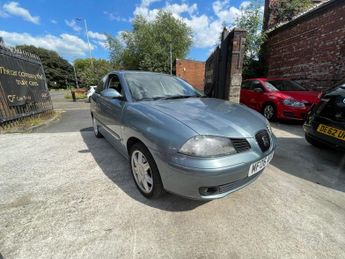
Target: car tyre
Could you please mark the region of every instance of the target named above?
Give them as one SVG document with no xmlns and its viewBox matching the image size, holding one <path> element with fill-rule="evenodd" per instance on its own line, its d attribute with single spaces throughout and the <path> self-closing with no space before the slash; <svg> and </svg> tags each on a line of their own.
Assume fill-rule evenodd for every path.
<svg viewBox="0 0 345 259">
<path fill-rule="evenodd" d="M 269 103 L 265 105 L 263 109 L 263 112 L 264 118 L 265 116 L 267 120 L 271 121 L 275 121 L 276 119 L 276 108 L 273 104 Z"/>
<path fill-rule="evenodd" d="M 305 134 L 305 138 L 307 142 L 316 147 L 320 148 L 324 148 L 326 147 L 325 144 L 311 137 L 307 134 Z"/>
<path fill-rule="evenodd" d="M 96 137 L 99 138 L 103 138 L 103 136 L 99 131 L 99 126 L 97 122 L 97 121 L 93 115 L 92 117 L 93 131 Z"/>
<path fill-rule="evenodd" d="M 153 157 L 149 151 L 144 144 L 139 142 L 130 147 L 130 167 L 134 181 L 138 189 L 142 194 L 144 196 L 151 199 L 160 197 L 164 192 L 164 190 L 159 171 Z"/>
</svg>

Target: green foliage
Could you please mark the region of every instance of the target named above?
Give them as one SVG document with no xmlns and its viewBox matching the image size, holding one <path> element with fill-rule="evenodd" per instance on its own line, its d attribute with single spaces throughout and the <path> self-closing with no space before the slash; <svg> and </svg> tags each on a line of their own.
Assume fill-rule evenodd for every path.
<svg viewBox="0 0 345 259">
<path fill-rule="evenodd" d="M 135 69 L 162 72 L 170 72 L 170 43 L 172 47 L 172 60 L 179 58 L 183 58 L 187 55 L 192 43 L 192 30 L 185 23 L 180 20 L 175 18 L 171 13 L 161 10 L 152 22 L 147 20 L 142 16 L 136 16 L 133 22 L 133 30 L 129 32 L 122 32 L 121 37 L 124 42 L 124 46 L 121 45 L 118 39 L 108 36 L 108 45 L 110 52 L 110 58 L 112 63 L 116 68 L 129 69 Z"/>
<path fill-rule="evenodd" d="M 124 50 L 120 42 L 116 37 L 112 37 L 111 35 L 107 35 L 107 47 L 110 51 L 109 58 L 110 58 L 110 62 L 114 69 L 118 70 L 122 68 L 123 66 L 123 60 Z"/>
<path fill-rule="evenodd" d="M 47 80 L 48 88 L 67 88 L 68 85 L 73 84 L 73 86 L 75 81 L 74 78 L 73 67 L 66 60 L 61 57 L 54 51 L 49 50 L 42 48 L 38 48 L 34 46 L 30 45 L 20 45 L 15 47 L 17 48 L 36 55 L 39 56 L 42 62 Z"/>
<path fill-rule="evenodd" d="M 77 75 L 77 76 L 80 86 L 86 87 L 92 85 L 97 85 L 100 79 L 110 72 L 113 68 L 110 62 L 103 59 L 87 58 L 85 59 L 77 59 L 74 61 L 74 65 Z"/>
<path fill-rule="evenodd" d="M 262 31 L 263 14 L 260 6 L 256 2 L 252 2 L 251 4 L 241 9 L 241 15 L 236 19 L 235 23 L 235 27 L 247 30 L 245 49 L 245 55 L 243 65 L 243 77 L 245 78 L 257 76 L 263 68 L 260 67 L 259 57 L 261 46 L 265 39 L 265 35 Z"/>
<path fill-rule="evenodd" d="M 282 22 L 291 20 L 293 17 L 301 13 L 306 10 L 312 6 L 312 1 L 310 0 L 280 0 L 275 3 L 272 7 L 272 11 L 271 15 L 275 18 L 277 23 L 281 23 Z"/>
</svg>

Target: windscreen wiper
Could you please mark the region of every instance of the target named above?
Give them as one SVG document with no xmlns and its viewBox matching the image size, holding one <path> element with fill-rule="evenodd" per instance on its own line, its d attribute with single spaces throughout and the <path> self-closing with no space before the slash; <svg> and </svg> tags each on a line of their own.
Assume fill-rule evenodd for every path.
<svg viewBox="0 0 345 259">
<path fill-rule="evenodd" d="M 151 101 L 156 100 L 163 99 L 166 97 L 143 97 L 145 98 L 137 99 L 137 101 Z"/>
<path fill-rule="evenodd" d="M 191 98 L 195 97 L 200 98 L 206 97 L 207 96 L 199 95 L 201 96 L 197 95 L 177 95 L 175 96 L 169 96 L 163 97 L 165 96 L 157 97 L 147 97 L 136 100 L 139 101 L 146 101 L 161 100 L 176 99 Z"/>
<path fill-rule="evenodd" d="M 190 98 L 195 97 L 199 97 L 201 96 L 193 95 L 177 95 L 175 96 L 169 96 L 162 98 L 164 100 L 173 99 L 177 99 Z"/>
</svg>

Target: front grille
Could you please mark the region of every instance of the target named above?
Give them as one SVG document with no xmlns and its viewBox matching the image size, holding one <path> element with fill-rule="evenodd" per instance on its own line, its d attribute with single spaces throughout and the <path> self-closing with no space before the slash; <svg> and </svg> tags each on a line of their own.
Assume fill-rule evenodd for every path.
<svg viewBox="0 0 345 259">
<path fill-rule="evenodd" d="M 283 113 L 285 117 L 296 118 L 295 114 L 293 112 L 283 111 Z"/>
<path fill-rule="evenodd" d="M 260 130 L 255 136 L 257 142 L 259 146 L 262 151 L 262 152 L 266 152 L 270 147 L 271 143 L 270 142 L 270 138 L 268 133 L 267 130 Z"/>
<path fill-rule="evenodd" d="M 261 174 L 261 172 L 256 174 L 255 174 L 249 177 L 243 178 L 245 179 L 238 180 L 234 182 L 222 185 L 218 188 L 219 193 L 225 193 L 243 186 L 249 183 L 256 178 Z"/>
<path fill-rule="evenodd" d="M 203 196 L 207 196 L 214 195 L 231 192 L 236 190 L 247 185 L 253 181 L 260 175 L 262 171 L 260 171 L 260 172 L 253 175 L 252 176 L 229 183 L 223 185 L 210 187 L 200 187 L 199 189 L 199 193 Z"/>
<path fill-rule="evenodd" d="M 237 153 L 245 152 L 246 151 L 250 149 L 251 147 L 249 143 L 246 139 L 231 139 L 231 141 Z"/>
</svg>

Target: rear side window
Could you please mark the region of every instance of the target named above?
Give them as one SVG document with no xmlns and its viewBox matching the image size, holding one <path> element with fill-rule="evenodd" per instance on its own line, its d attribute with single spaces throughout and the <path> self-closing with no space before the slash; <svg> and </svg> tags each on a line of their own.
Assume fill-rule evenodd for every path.
<svg viewBox="0 0 345 259">
<path fill-rule="evenodd" d="M 105 82 L 107 77 L 106 76 L 101 79 L 103 80 L 100 80 L 97 86 L 96 91 L 96 92 L 100 94 L 100 93 L 104 88 Z"/>
<path fill-rule="evenodd" d="M 245 81 L 247 82 L 243 82 L 241 86 L 242 89 L 249 89 L 251 84 L 251 81 Z"/>
<path fill-rule="evenodd" d="M 254 90 L 255 88 L 259 88 L 263 90 L 264 90 L 264 89 L 259 81 L 255 80 L 256 81 L 252 81 L 252 83 L 250 87 L 250 90 Z"/>
</svg>

